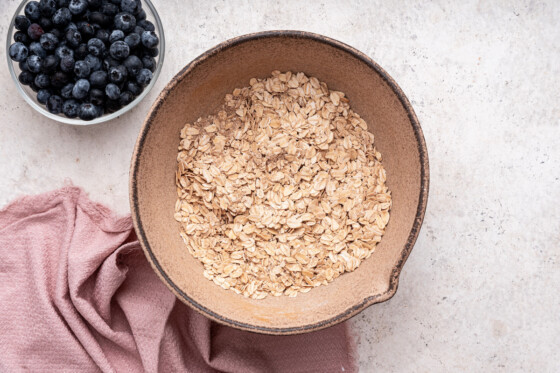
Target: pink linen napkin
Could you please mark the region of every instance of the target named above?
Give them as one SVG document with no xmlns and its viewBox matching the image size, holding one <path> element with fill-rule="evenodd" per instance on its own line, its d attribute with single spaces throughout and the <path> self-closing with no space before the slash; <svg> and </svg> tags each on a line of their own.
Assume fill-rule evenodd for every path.
<svg viewBox="0 0 560 373">
<path fill-rule="evenodd" d="M 108 208 L 92 202 L 82 190 L 76 187 L 67 187 L 53 192 L 19 199 L 0 212 L 0 371 L 114 372 L 355 372 L 356 368 L 352 359 L 352 345 L 346 325 L 342 324 L 313 333 L 291 336 L 270 336 L 241 331 L 212 322 L 179 301 L 160 281 L 150 267 L 138 243 L 129 217 L 116 218 Z"/>
</svg>

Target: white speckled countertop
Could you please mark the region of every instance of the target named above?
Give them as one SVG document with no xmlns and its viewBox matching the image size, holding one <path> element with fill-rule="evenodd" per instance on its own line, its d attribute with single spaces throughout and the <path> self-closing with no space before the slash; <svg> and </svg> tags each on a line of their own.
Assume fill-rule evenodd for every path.
<svg viewBox="0 0 560 373">
<path fill-rule="evenodd" d="M 427 214 L 418 241 L 402 272 L 399 290 L 392 300 L 369 308 L 350 321 L 358 337 L 359 364 L 362 372 L 383 371 L 389 372 L 512 371 L 560 372 L 560 132 L 560 1 L 470 1 L 398 2 L 376 1 L 209 1 L 153 0 L 164 23 L 168 48 L 162 73 L 153 91 L 132 112 L 112 122 L 84 128 L 58 124 L 35 113 L 18 94 L 5 67 L 0 72 L 0 208 L 17 196 L 58 188 L 68 178 L 86 189 L 93 199 L 107 204 L 121 213 L 128 213 L 128 171 L 131 154 L 141 123 L 155 97 L 173 75 L 189 61 L 221 41 L 241 34 L 272 29 L 299 29 L 323 34 L 350 44 L 372 57 L 393 76 L 410 99 L 424 130 L 430 158 L 431 180 Z M 3 41 L 18 0 L 0 0 L 0 33 Z M 0 61 L 5 66 L 5 50 L 0 49 Z"/>
</svg>

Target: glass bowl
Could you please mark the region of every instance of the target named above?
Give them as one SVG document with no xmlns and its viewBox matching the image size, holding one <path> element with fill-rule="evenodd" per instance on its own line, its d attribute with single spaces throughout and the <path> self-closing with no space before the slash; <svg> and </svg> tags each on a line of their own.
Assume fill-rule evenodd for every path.
<svg viewBox="0 0 560 373">
<path fill-rule="evenodd" d="M 14 23 L 16 16 L 23 14 L 24 6 L 33 0 L 24 0 L 18 7 L 12 19 L 8 30 L 6 46 L 6 54 L 9 70 L 18 91 L 31 107 L 46 117 L 64 123 L 74 125 L 90 125 L 105 122 L 111 120 L 120 116 L 127 112 L 137 105 L 148 93 L 153 87 L 158 78 L 163 64 L 165 51 L 165 38 L 162 23 L 156 10 L 150 0 L 142 0 L 143 9 L 146 13 L 146 19 L 152 22 L 156 28 L 156 32 L 159 38 L 159 55 L 155 57 L 156 63 L 156 67 L 151 82 L 145 88 L 131 103 L 115 112 L 103 115 L 90 121 L 82 120 L 78 118 L 69 118 L 61 114 L 53 114 L 48 111 L 45 106 L 37 101 L 36 94 L 31 88 L 20 83 L 17 77 L 21 71 L 18 63 L 11 60 L 8 51 L 11 44 L 14 43 L 13 36 L 15 29 Z"/>
</svg>

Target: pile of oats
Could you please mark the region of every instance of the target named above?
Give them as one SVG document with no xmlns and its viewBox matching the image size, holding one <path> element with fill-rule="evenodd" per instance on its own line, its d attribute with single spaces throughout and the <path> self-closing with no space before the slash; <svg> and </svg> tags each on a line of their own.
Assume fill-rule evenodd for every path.
<svg viewBox="0 0 560 373">
<path fill-rule="evenodd" d="M 317 286 L 327 284 L 345 272 L 353 271 L 372 254 L 388 223 L 392 197 L 385 184 L 386 173 L 381 163 L 381 155 L 374 147 L 374 135 L 368 131 L 365 121 L 350 108 L 349 101 L 342 92 L 329 91 L 326 84 L 300 73 L 274 71 L 269 79 L 250 79 L 250 87 L 236 89 L 225 97 L 225 103 L 215 114 L 186 125 L 181 132 L 176 178 L 178 198 L 174 218 L 181 223 L 181 235 L 190 253 L 204 265 L 204 276 L 224 288 L 254 299 L 264 299 L 268 294 L 293 296 Z"/>
</svg>

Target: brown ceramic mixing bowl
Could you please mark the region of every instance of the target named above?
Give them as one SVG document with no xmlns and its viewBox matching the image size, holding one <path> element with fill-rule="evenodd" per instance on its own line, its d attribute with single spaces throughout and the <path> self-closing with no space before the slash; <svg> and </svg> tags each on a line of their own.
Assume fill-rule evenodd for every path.
<svg viewBox="0 0 560 373">
<path fill-rule="evenodd" d="M 429 175 L 427 150 L 420 125 L 408 100 L 392 78 L 378 65 L 364 54 L 340 42 L 320 35 L 291 31 L 272 31 L 243 36 L 225 42 L 203 54 L 180 71 L 165 88 L 151 109 L 141 130 L 132 159 L 130 182 L 132 217 L 141 244 L 156 273 L 179 299 L 210 318 L 232 327 L 269 334 L 295 334 L 324 328 L 345 320 L 373 304 L 388 300 L 396 293 L 400 272 L 417 238 L 427 204 Z M 247 86 L 251 77 L 268 77 L 273 70 L 301 72 L 325 82 L 329 88 L 345 92 L 353 109 L 363 117 L 375 135 L 375 145 L 382 154 L 388 185 L 393 197 L 391 216 L 386 232 L 374 253 L 353 272 L 344 274 L 328 285 L 315 288 L 294 298 L 284 296 L 253 300 L 223 289 L 204 278 L 202 265 L 189 254 L 179 234 L 180 226 L 174 219 L 174 208 L 177 197 L 175 183 L 176 161 L 180 130 L 184 125 L 210 113 L 222 103 L 225 95 L 237 87 Z"/>
</svg>

